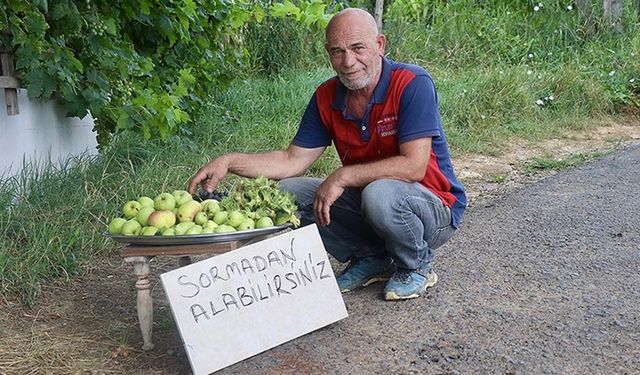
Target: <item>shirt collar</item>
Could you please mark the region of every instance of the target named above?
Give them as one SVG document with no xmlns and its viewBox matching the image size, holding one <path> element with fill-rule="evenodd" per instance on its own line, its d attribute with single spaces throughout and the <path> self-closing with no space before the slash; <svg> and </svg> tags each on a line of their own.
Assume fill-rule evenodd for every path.
<svg viewBox="0 0 640 375">
<path fill-rule="evenodd" d="M 376 86 L 372 100 L 372 103 L 382 103 L 386 100 L 387 93 L 391 78 L 391 61 L 384 57 L 382 57 L 382 70 L 379 81 Z M 346 106 L 345 100 L 346 88 L 336 75 L 337 84 L 335 98 L 332 104 L 332 108 L 336 110 L 344 111 Z"/>
</svg>

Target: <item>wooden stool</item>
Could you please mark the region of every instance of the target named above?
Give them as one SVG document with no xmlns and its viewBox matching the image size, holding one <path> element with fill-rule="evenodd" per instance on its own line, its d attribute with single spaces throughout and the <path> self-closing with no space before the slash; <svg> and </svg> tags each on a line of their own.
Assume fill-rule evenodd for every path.
<svg viewBox="0 0 640 375">
<path fill-rule="evenodd" d="M 291 229 L 287 228 L 278 232 L 249 239 L 215 243 L 201 244 L 154 246 L 132 245 L 125 245 L 122 250 L 122 256 L 125 262 L 133 264 L 134 274 L 137 278 L 136 284 L 137 294 L 137 310 L 138 320 L 143 340 L 142 350 L 150 350 L 154 348 L 152 341 L 153 306 L 151 294 L 151 284 L 149 280 L 150 270 L 149 260 L 157 256 L 179 256 L 178 262 L 180 267 L 185 266 L 191 263 L 190 256 L 211 254 L 212 255 L 221 254 L 258 241 L 290 231 Z"/>
</svg>

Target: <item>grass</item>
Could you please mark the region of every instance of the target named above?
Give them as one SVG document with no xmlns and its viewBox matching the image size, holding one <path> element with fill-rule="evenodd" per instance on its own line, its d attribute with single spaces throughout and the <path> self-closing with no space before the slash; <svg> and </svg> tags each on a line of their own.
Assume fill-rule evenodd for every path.
<svg viewBox="0 0 640 375">
<path fill-rule="evenodd" d="M 611 154 L 612 150 L 607 152 L 597 152 L 573 154 L 565 158 L 558 158 L 553 155 L 547 154 L 540 157 L 536 157 L 529 160 L 524 164 L 523 172 L 525 175 L 530 176 L 543 171 L 552 170 L 556 170 L 556 171 L 569 169 L 577 167 L 589 161 Z"/>
<path fill-rule="evenodd" d="M 505 181 L 507 177 L 507 175 L 497 175 L 495 176 L 490 176 L 487 180 L 487 182 L 493 183 L 497 183 L 497 184 L 501 183 Z"/>
<path fill-rule="evenodd" d="M 498 156 L 514 140 L 532 142 L 560 136 L 566 132 L 594 128 L 604 118 L 614 118 L 640 110 L 640 26 L 628 11 L 627 34 L 620 36 L 603 33 L 586 37 L 574 13 L 565 11 L 562 2 L 545 2 L 544 13 L 534 12 L 528 2 L 482 2 L 482 7 L 466 0 L 449 1 L 395 0 L 387 14 L 388 52 L 391 58 L 420 64 L 430 71 L 437 85 L 443 122 L 453 155 L 473 153 Z M 184 188 L 192 174 L 208 160 L 230 151 L 264 151 L 286 147 L 296 131 L 300 117 L 315 87 L 334 73 L 327 67 L 325 56 L 312 57 L 322 49 L 316 45 L 297 54 L 316 64 L 307 69 L 285 69 L 281 66 L 296 56 L 288 43 L 269 43 L 270 33 L 258 30 L 254 33 L 262 39 L 252 44 L 273 47 L 260 50 L 260 65 L 254 70 L 268 75 L 249 74 L 233 83 L 229 90 L 215 93 L 209 104 L 192 125 L 164 143 L 125 133 L 119 135 L 96 157 L 83 156 L 66 160 L 61 164 L 25 165 L 20 175 L 0 177 L 0 292 L 6 298 L 17 298 L 27 304 L 36 304 L 40 285 L 53 278 L 71 278 L 93 257 L 111 254 L 117 247 L 101 236 L 108 221 L 119 214 L 122 205 L 129 199 Z M 570 168 L 599 155 L 584 154 L 557 161 L 551 155 L 533 160 L 526 166 L 528 173 L 546 169 Z M 309 171 L 309 175 L 326 176 L 339 162 L 331 148 Z M 285 59 L 269 61 L 268 53 L 279 54 L 278 48 L 286 48 Z M 305 40 L 294 44 L 303 49 L 310 36 L 299 33 Z M 290 65 L 300 67 L 304 65 L 299 61 Z"/>
<path fill-rule="evenodd" d="M 60 335 L 49 332 L 39 333 L 35 332 L 27 333 L 19 333 L 7 332 L 3 337 L 3 342 L 10 345 L 0 345 L 0 373 L 10 375 L 22 375 L 49 374 L 53 375 L 89 373 L 92 368 L 99 367 L 107 356 L 97 357 L 93 355 L 86 354 L 86 352 L 97 352 L 100 344 L 88 338 L 77 335 Z M 79 355 L 78 348 L 82 348 L 86 355 Z"/>
</svg>

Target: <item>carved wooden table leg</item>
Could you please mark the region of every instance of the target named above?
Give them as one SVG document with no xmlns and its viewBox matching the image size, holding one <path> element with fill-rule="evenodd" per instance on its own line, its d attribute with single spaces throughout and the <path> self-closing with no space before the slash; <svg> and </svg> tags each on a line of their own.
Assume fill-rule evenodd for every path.
<svg viewBox="0 0 640 375">
<path fill-rule="evenodd" d="M 236 249 L 241 246 L 241 242 L 236 240 L 222 243 L 167 246 L 137 246 L 127 245 L 123 247 L 122 255 L 125 262 L 133 264 L 134 272 L 138 279 L 136 283 L 137 293 L 137 308 L 138 320 L 143 340 L 142 350 L 150 350 L 154 348 L 152 341 L 153 305 L 151 294 L 151 284 L 149 280 L 150 269 L 149 260 L 154 257 L 159 256 L 180 256 L 178 261 L 180 268 L 191 263 L 190 255 L 221 254 Z"/>
<path fill-rule="evenodd" d="M 136 286 L 137 290 L 137 314 L 143 340 L 142 350 L 150 350 L 154 348 L 152 340 L 153 306 L 151 294 L 151 284 L 149 280 L 150 268 L 149 263 L 150 257 L 144 256 L 137 256 L 133 257 L 124 257 L 125 261 L 133 264 L 135 277 L 137 276 Z"/>
</svg>

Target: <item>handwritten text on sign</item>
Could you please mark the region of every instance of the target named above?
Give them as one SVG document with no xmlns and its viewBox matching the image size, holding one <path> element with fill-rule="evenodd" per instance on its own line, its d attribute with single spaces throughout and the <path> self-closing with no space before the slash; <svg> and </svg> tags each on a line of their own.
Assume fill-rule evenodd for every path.
<svg viewBox="0 0 640 375">
<path fill-rule="evenodd" d="M 346 317 L 347 313 L 316 226 L 311 225 L 160 275 L 195 374 L 210 373 Z"/>
</svg>

